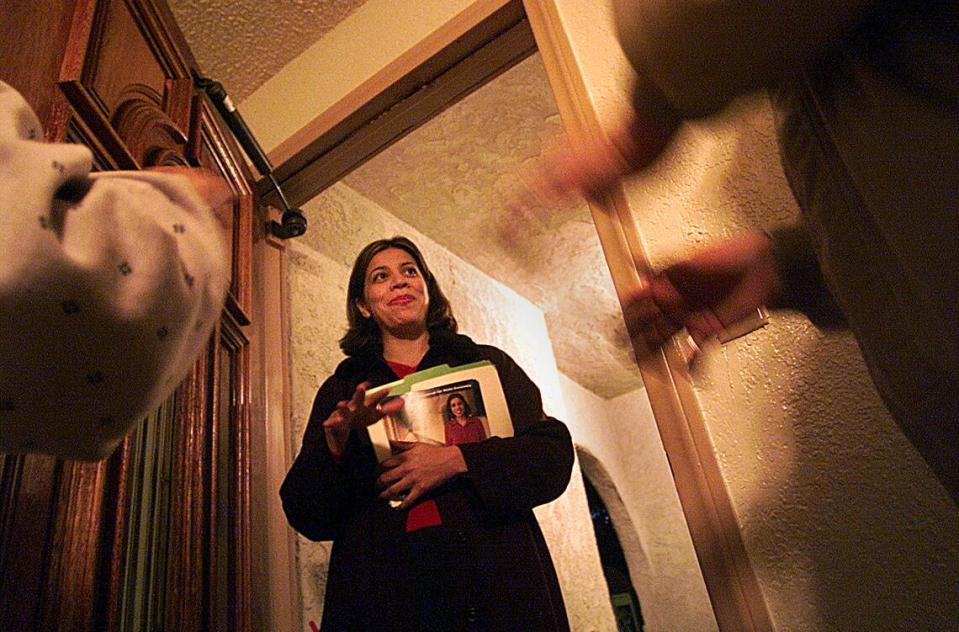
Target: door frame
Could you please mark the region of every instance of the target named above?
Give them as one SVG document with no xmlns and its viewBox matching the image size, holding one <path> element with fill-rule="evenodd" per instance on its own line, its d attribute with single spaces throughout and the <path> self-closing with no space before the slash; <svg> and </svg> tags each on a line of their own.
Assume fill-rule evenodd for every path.
<svg viewBox="0 0 959 632">
<path fill-rule="evenodd" d="M 562 20 L 558 0 L 477 0 L 310 121 L 271 152 L 275 173 L 293 206 L 300 206 L 393 143 L 538 50 L 541 56 L 568 137 L 571 142 L 607 142 L 596 110 L 591 101 L 582 69 L 574 56 L 569 33 Z M 637 361 L 674 477 L 677 490 L 719 628 L 725 631 L 760 631 L 773 629 L 772 619 L 747 554 L 733 506 L 715 454 L 703 412 L 695 396 L 688 368 L 678 347 L 670 345 L 652 355 L 636 350 Z M 621 305 L 651 269 L 623 187 L 615 187 L 606 198 L 588 203 Z M 267 201 L 275 203 L 269 182 L 260 180 L 257 188 Z"/>
</svg>

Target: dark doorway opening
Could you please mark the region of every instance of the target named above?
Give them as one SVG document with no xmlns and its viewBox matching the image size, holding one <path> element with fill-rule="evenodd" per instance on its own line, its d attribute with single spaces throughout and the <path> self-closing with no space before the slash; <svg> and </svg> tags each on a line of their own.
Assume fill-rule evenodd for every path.
<svg viewBox="0 0 959 632">
<path fill-rule="evenodd" d="M 625 556 L 608 511 L 599 494 L 584 473 L 583 477 L 589 509 L 605 578 L 619 632 L 641 632 L 643 628 L 643 620 L 638 598 L 631 582 Z"/>
</svg>

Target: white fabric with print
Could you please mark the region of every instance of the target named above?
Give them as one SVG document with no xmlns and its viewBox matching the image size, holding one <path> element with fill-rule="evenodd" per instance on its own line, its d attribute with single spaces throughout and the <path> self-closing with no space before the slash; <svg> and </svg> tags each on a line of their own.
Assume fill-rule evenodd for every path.
<svg viewBox="0 0 959 632">
<path fill-rule="evenodd" d="M 196 357 L 204 348 L 221 309 L 229 281 L 228 250 L 215 218 L 184 176 L 139 172 L 91 173 L 91 151 L 80 145 L 43 143 L 39 122 L 20 94 L 0 81 L 0 452 L 45 452 L 65 458 L 98 459 L 109 455 L 137 421 L 159 405 L 188 373 Z M 75 202 L 60 199 L 56 193 L 70 180 L 90 189 Z"/>
</svg>

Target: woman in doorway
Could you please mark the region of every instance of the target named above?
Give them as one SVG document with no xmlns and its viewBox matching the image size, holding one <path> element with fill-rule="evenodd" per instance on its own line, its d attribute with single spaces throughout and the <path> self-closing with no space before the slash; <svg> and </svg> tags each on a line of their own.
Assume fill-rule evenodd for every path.
<svg viewBox="0 0 959 632">
<path fill-rule="evenodd" d="M 417 247 L 402 236 L 370 243 L 359 253 L 350 276 L 347 299 L 348 331 L 339 343 L 347 357 L 318 390 L 300 451 L 280 491 L 289 524 L 310 540 L 333 540 L 322 622 L 322 630 L 569 630 L 555 569 L 531 508 L 557 498 L 564 490 L 571 474 L 573 451 L 569 432 L 561 422 L 544 416 L 539 390 L 507 354 L 458 334 L 450 306 Z M 400 399 L 380 404 L 385 394 L 366 400 L 366 390 L 419 370 L 443 364 L 457 366 L 488 359 L 498 370 L 516 435 L 448 446 L 397 442 L 394 455 L 378 466 L 366 427 L 403 405 Z"/>
<path fill-rule="evenodd" d="M 482 419 L 472 414 L 472 410 L 461 393 L 453 393 L 448 399 L 445 408 L 446 413 L 445 432 L 445 444 L 448 446 L 485 440 L 487 436 Z"/>
</svg>

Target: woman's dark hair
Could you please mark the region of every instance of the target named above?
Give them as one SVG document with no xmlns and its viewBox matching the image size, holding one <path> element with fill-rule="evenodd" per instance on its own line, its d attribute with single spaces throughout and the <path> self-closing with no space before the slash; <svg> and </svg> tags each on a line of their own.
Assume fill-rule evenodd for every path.
<svg viewBox="0 0 959 632">
<path fill-rule="evenodd" d="M 348 325 L 348 330 L 339 343 L 342 350 L 348 356 L 356 355 L 366 349 L 383 345 L 379 327 L 373 317 L 364 317 L 356 304 L 364 298 L 365 275 L 370 262 L 378 253 L 391 248 L 398 248 L 408 253 L 414 260 L 425 282 L 429 300 L 429 304 L 426 322 L 427 329 L 431 334 L 438 331 L 457 332 L 457 324 L 448 301 L 428 267 L 419 249 L 407 237 L 395 236 L 391 238 L 374 241 L 363 248 L 355 260 L 349 280 L 346 305 Z"/>
<path fill-rule="evenodd" d="M 447 421 L 452 421 L 455 417 L 451 409 L 451 405 L 454 399 L 459 399 L 462 401 L 464 410 L 464 417 L 468 417 L 472 416 L 472 411 L 469 404 L 463 395 L 457 392 L 450 395 L 447 400 L 445 408 Z"/>
</svg>

